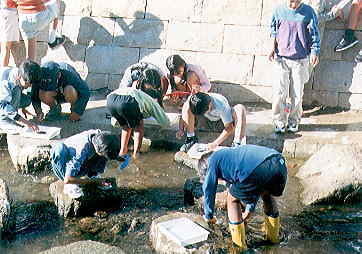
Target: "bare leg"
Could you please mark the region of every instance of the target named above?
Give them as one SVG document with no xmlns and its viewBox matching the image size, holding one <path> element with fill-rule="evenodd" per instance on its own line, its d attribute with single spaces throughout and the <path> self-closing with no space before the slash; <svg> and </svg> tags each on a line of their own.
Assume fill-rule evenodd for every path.
<svg viewBox="0 0 362 254">
<path fill-rule="evenodd" d="M 142 142 L 144 134 L 144 122 L 145 121 L 141 120 L 139 125 L 135 128 L 134 133 L 134 146 L 133 157 L 135 158 L 137 157 L 137 153 L 140 149 L 142 145 Z"/>
<path fill-rule="evenodd" d="M 234 142 L 237 142 L 242 143 L 242 141 L 246 134 L 246 109 L 243 105 L 239 104 L 238 104 L 234 106 L 233 118 L 234 118 L 236 123 L 235 126 Z"/>
<path fill-rule="evenodd" d="M 230 222 L 241 222 L 242 220 L 242 211 L 244 210 L 242 205 L 240 202 L 240 200 L 234 197 L 229 193 L 228 192 L 227 199 L 227 205 L 228 217 Z"/>
<path fill-rule="evenodd" d="M 9 64 L 10 55 L 10 51 L 12 46 L 12 42 L 10 41 L 8 42 L 2 42 L 1 45 L 1 66 L 4 67 L 8 66 Z"/>
<path fill-rule="evenodd" d="M 78 99 L 78 93 L 73 86 L 72 86 L 69 85 L 64 88 L 64 95 L 66 102 L 68 102 L 72 105 L 74 105 Z M 69 118 L 73 121 L 77 121 L 80 120 L 80 115 L 74 112 L 71 112 L 71 114 Z"/>
<path fill-rule="evenodd" d="M 362 7 L 362 0 L 354 0 L 352 3 L 352 4 L 348 19 L 348 24 L 347 28 L 352 30 L 356 30 L 359 22 L 359 15 L 361 11 Z"/>
<path fill-rule="evenodd" d="M 52 107 L 56 105 L 56 99 L 55 99 L 57 92 L 53 91 L 46 91 L 40 90 L 39 93 L 39 97 L 42 102 L 50 107 Z"/>
<path fill-rule="evenodd" d="M 128 145 L 131 135 L 133 129 L 132 128 L 124 127 L 121 132 L 121 146 L 120 153 L 119 155 L 121 156 L 128 153 Z"/>
<path fill-rule="evenodd" d="M 187 133 L 194 133 L 195 131 L 195 117 L 192 113 L 191 111 L 188 103 L 186 103 L 183 105 L 182 112 L 182 119 L 184 123 L 185 128 L 186 126 Z"/>
<path fill-rule="evenodd" d="M 37 44 L 36 38 L 30 38 L 32 39 L 24 40 L 24 41 L 26 49 L 26 58 L 30 60 L 35 61 L 36 56 Z"/>
</svg>

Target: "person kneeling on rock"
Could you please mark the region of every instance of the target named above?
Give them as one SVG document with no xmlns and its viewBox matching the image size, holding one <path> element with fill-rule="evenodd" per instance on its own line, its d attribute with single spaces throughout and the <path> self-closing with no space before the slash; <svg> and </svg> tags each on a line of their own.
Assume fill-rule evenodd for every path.
<svg viewBox="0 0 362 254">
<path fill-rule="evenodd" d="M 279 243 L 279 230 L 280 226 L 279 217 L 279 213 L 276 202 L 273 196 L 279 197 L 283 194 L 287 179 L 287 170 L 285 160 L 280 153 L 273 149 L 254 145 L 246 145 L 229 148 L 223 148 L 214 152 L 206 160 L 205 156 L 201 159 L 200 164 L 206 174 L 203 185 L 204 199 L 204 219 L 210 223 L 216 223 L 214 216 L 215 196 L 219 178 L 230 184 L 228 189 L 227 204 L 227 208 L 229 220 L 229 228 L 231 232 L 232 241 L 242 249 L 246 249 L 245 227 L 244 222 L 248 220 L 253 212 L 260 197 L 262 198 L 263 202 L 265 217 L 264 229 L 266 234 L 266 239 L 273 243 Z"/>
<path fill-rule="evenodd" d="M 78 198 L 84 195 L 79 185 L 84 184 L 98 184 L 101 189 L 107 189 L 111 187 L 109 183 L 96 178 L 104 172 L 107 160 L 116 160 L 121 161 L 120 170 L 124 169 L 126 165 L 124 165 L 125 158 L 119 157 L 120 145 L 119 137 L 110 133 L 111 132 L 92 129 L 67 138 L 64 142 L 53 145 L 50 154 L 52 169 L 57 177 L 64 182 L 64 192 L 73 198 Z M 82 179 L 81 176 L 88 176 L 88 179 Z"/>
</svg>

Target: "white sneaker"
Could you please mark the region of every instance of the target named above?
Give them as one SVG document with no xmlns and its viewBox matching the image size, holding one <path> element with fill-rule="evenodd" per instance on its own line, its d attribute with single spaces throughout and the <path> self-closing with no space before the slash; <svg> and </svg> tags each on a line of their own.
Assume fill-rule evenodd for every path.
<svg viewBox="0 0 362 254">
<path fill-rule="evenodd" d="M 274 132 L 277 133 L 285 133 L 286 129 L 284 124 L 281 122 L 275 122 L 275 126 L 273 127 L 275 127 Z"/>
<path fill-rule="evenodd" d="M 63 192 L 71 197 L 75 199 L 80 197 L 84 195 L 83 191 L 82 190 L 79 186 L 80 185 L 74 184 L 64 184 L 64 187 Z"/>
<path fill-rule="evenodd" d="M 298 124 L 291 124 L 289 125 L 288 126 L 288 131 L 294 133 L 298 132 L 299 127 Z"/>
</svg>

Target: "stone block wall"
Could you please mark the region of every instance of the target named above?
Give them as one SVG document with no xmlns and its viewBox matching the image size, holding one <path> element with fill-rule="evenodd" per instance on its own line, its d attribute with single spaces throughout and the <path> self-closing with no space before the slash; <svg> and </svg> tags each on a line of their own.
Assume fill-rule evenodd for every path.
<svg viewBox="0 0 362 254">
<path fill-rule="evenodd" d="M 181 1 L 169 0 L 62 0 L 62 32 L 67 38 L 66 46 L 50 51 L 46 46 L 46 32 L 39 37 L 39 61 L 55 60 L 69 62 L 86 78 L 92 89 L 106 88 L 113 89 L 117 87 L 126 67 L 139 61 L 149 61 L 158 65 L 166 72 L 165 60 L 168 55 L 177 53 L 183 56 L 187 62 L 201 65 L 215 85 L 215 90 L 224 94 L 233 102 L 271 102 L 272 85 L 276 78 L 272 64 L 267 59 L 271 44 L 269 36 L 269 25 L 273 8 L 285 0 L 185 0 Z M 352 60 L 358 52 L 359 46 L 344 53 L 334 53 L 333 48 L 343 34 L 343 21 L 333 21 L 321 26 L 326 28 L 322 36 L 322 44 L 321 61 L 305 90 L 304 100 L 307 105 L 313 102 L 330 106 L 338 106 L 358 109 L 362 108 L 362 68 Z M 316 7 L 321 1 L 326 2 L 326 10 L 339 0 L 304 0 Z M 17 51 L 20 56 L 25 55 L 21 43 Z M 357 33 L 358 37 L 362 39 L 362 33 Z"/>
</svg>

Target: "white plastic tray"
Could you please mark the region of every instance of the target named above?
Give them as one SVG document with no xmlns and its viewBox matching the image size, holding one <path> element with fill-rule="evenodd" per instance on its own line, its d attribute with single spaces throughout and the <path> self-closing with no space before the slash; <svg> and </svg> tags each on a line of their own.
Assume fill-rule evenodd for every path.
<svg viewBox="0 0 362 254">
<path fill-rule="evenodd" d="M 188 218 L 182 217 L 183 218 L 174 219 L 167 221 L 159 223 L 158 226 L 161 232 L 166 235 L 170 239 L 171 239 L 180 245 L 185 246 L 197 243 L 203 241 L 207 240 L 209 232 Z"/>
</svg>

